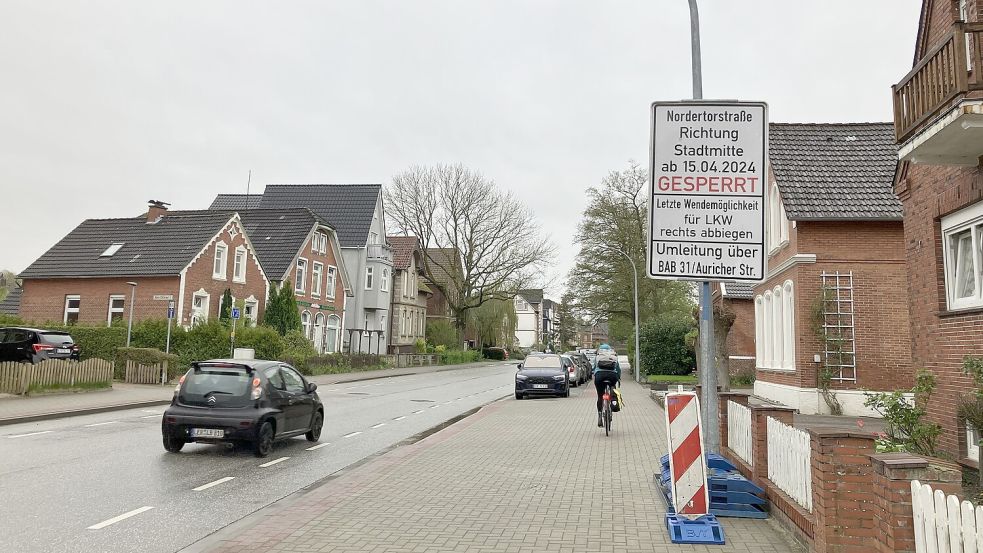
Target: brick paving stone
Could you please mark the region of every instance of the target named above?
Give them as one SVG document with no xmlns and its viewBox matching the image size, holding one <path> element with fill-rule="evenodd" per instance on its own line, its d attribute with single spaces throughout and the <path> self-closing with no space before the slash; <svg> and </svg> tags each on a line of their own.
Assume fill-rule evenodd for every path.
<svg viewBox="0 0 983 553">
<path fill-rule="evenodd" d="M 772 521 L 722 518 L 727 540 L 725 546 L 677 545 L 670 542 L 664 524 L 665 504 L 652 478 L 667 447 L 664 414 L 639 384 L 624 383 L 625 410 L 615 416 L 611 437 L 596 427 L 595 394 L 592 386 L 574 389 L 571 399 L 500 400 L 468 418 L 413 445 L 398 448 L 373 461 L 346 472 L 284 506 L 274 505 L 254 515 L 253 529 L 217 534 L 208 540 L 209 551 L 240 551 L 269 529 L 284 536 L 265 540 L 258 550 L 277 553 L 395 551 L 424 552 L 620 552 L 801 552 L 801 547 Z"/>
</svg>

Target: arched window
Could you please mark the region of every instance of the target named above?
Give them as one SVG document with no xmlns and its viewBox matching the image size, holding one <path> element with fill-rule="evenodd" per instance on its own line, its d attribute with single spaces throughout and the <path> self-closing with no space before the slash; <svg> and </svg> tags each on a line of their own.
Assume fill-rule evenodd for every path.
<svg viewBox="0 0 983 553">
<path fill-rule="evenodd" d="M 755 349 L 756 363 L 758 367 L 764 367 L 764 361 L 764 303 L 763 296 L 759 295 L 755 298 Z"/>
<path fill-rule="evenodd" d="M 306 338 L 311 339 L 311 316 L 308 311 L 304 311 L 301 315 L 302 329 L 303 333 Z"/>
<path fill-rule="evenodd" d="M 326 344 L 325 350 L 329 353 L 339 352 L 340 348 L 340 341 L 339 336 L 341 320 L 337 315 L 330 315 L 327 319 Z"/>
<path fill-rule="evenodd" d="M 770 337 L 773 342 L 773 353 L 771 366 L 775 368 L 779 368 L 783 367 L 783 340 L 782 336 L 783 332 L 783 306 L 782 287 L 776 286 L 773 291 L 772 318 L 772 333 Z"/>
<path fill-rule="evenodd" d="M 783 336 L 784 340 L 783 353 L 783 361 L 782 366 L 787 369 L 795 370 L 795 328 L 794 309 L 793 282 L 789 280 L 784 283 L 783 296 L 784 303 L 783 318 Z"/>
<path fill-rule="evenodd" d="M 773 300 L 771 290 L 764 293 L 764 317 L 763 340 L 764 360 L 761 366 L 770 368 L 773 367 L 774 351 L 774 342 L 773 338 L 774 334 L 773 313 Z"/>
<path fill-rule="evenodd" d="M 323 353 L 322 347 L 323 343 L 325 324 L 325 318 L 323 313 L 317 313 L 314 320 L 313 335 L 313 342 L 315 350 L 319 353 Z"/>
</svg>

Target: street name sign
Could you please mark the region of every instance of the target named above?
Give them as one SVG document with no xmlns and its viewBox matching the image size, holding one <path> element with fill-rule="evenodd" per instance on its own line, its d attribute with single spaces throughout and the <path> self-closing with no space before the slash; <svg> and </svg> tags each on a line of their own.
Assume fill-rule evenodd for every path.
<svg viewBox="0 0 983 553">
<path fill-rule="evenodd" d="M 688 101 L 684 102 L 656 102 L 652 104 L 652 144 L 650 174 L 648 272 L 650 278 L 681 280 L 760 282 L 765 278 L 765 232 L 764 223 L 767 176 L 768 121 L 766 103 L 757 102 L 715 101 Z"/>
<path fill-rule="evenodd" d="M 173 295 L 169 294 L 157 294 L 153 295 L 153 300 L 156 301 L 165 301 L 174 300 Z"/>
</svg>

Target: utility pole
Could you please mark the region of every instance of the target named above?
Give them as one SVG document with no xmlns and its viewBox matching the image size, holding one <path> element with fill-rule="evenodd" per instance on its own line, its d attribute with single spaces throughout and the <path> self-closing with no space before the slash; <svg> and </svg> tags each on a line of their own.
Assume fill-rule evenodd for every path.
<svg viewBox="0 0 983 553">
<path fill-rule="evenodd" d="M 702 391 L 701 405 L 705 450 L 710 453 L 719 453 L 720 448 L 718 400 L 716 367 L 714 352 L 713 306 L 710 281 L 702 281 L 700 292 L 700 316 L 699 321 L 700 355 L 699 378 Z M 691 23 L 691 54 L 693 99 L 703 100 L 701 47 L 698 9 L 697 0 L 689 0 Z"/>
</svg>

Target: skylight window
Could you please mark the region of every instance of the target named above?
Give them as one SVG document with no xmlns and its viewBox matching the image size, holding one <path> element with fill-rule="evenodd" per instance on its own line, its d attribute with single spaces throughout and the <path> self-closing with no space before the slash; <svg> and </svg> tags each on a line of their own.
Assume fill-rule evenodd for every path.
<svg viewBox="0 0 983 553">
<path fill-rule="evenodd" d="M 108 247 L 99 257 L 110 257 L 119 251 L 119 249 L 123 247 L 125 243 L 114 243 Z"/>
</svg>

